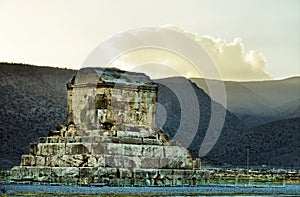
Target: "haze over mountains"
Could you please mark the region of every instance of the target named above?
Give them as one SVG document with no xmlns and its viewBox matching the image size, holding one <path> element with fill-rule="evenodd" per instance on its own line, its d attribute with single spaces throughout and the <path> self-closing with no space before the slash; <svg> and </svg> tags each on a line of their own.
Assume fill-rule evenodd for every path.
<svg viewBox="0 0 300 197">
<path fill-rule="evenodd" d="M 300 97 L 299 86 L 300 77 L 296 77 L 284 80 L 263 82 L 225 82 L 228 100 L 225 123 L 219 139 L 210 153 L 206 155 L 206 159 L 220 163 L 226 163 L 234 165 L 245 165 L 246 153 L 245 144 L 250 144 L 251 165 L 262 165 L 262 164 L 300 167 L 299 148 L 300 135 L 299 102 Z M 77 71 L 58 68 L 41 67 L 15 64 L 0 63 L 0 141 L 1 145 L 0 160 L 0 169 L 8 169 L 19 164 L 21 155 L 28 152 L 28 145 L 37 141 L 38 137 L 47 136 L 47 131 L 55 129 L 57 125 L 65 124 L 67 115 L 66 94 L 66 84 Z M 202 79 L 192 79 L 199 87 L 182 77 L 157 80 L 161 84 L 171 83 L 183 89 L 185 84 L 190 83 L 196 94 L 200 108 L 200 123 L 195 136 L 189 147 L 194 156 L 198 156 L 198 151 L 208 127 L 211 115 L 211 99 L 206 93 L 207 89 Z M 177 96 L 166 86 L 159 85 L 158 101 L 165 110 L 157 115 L 158 119 L 167 113 L 166 121 L 159 123 L 172 138 L 179 127 L 181 119 L 181 111 Z M 192 127 L 192 119 L 187 118 L 182 127 L 187 133 Z M 217 108 L 216 112 L 224 110 L 222 105 L 215 103 Z M 187 102 L 190 95 L 184 95 Z M 266 124 L 268 121 L 281 120 Z M 220 118 L 221 114 L 215 117 Z"/>
<path fill-rule="evenodd" d="M 289 79 L 268 81 L 250 82 L 239 82 L 225 81 L 224 83 L 226 91 L 227 101 L 227 108 L 236 115 L 237 115 L 244 125 L 250 128 L 272 121 L 291 118 L 300 117 L 300 77 L 287 78 Z M 201 88 L 209 95 L 209 91 L 207 85 L 208 82 L 212 88 L 215 88 L 215 80 L 207 80 L 196 78 L 190 79 L 197 84 Z"/>
</svg>

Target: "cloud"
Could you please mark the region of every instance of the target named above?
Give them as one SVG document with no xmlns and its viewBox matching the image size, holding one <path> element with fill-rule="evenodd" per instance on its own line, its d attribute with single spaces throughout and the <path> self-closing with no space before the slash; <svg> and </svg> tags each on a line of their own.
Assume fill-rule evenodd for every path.
<svg viewBox="0 0 300 197">
<path fill-rule="evenodd" d="M 241 38 L 237 38 L 228 44 L 224 39 L 218 38 L 214 38 L 210 36 L 204 36 L 200 39 L 197 35 L 190 32 L 186 32 L 179 28 L 174 26 L 163 26 L 165 27 L 179 32 L 184 34 L 199 44 L 204 49 L 214 62 L 219 73 L 220 79 L 224 80 L 239 81 L 264 80 L 272 79 L 272 76 L 265 71 L 266 65 L 265 57 L 259 51 L 252 50 L 246 53 Z M 215 78 L 216 74 L 210 75 L 204 74 L 189 61 L 178 54 L 168 50 L 164 50 L 160 48 L 139 48 L 139 49 L 128 52 L 117 58 L 110 66 L 117 67 L 121 69 L 139 72 L 143 72 L 147 74 L 152 78 L 161 78 L 175 76 L 183 76 L 189 78 L 196 77 Z M 185 50 L 190 50 L 187 45 Z"/>
<path fill-rule="evenodd" d="M 224 39 L 218 38 L 217 39 L 209 36 L 205 36 L 198 41 L 204 48 L 205 48 L 207 52 L 215 62 L 218 68 L 223 80 L 245 81 L 256 80 L 263 80 L 272 79 L 271 75 L 265 71 L 266 65 L 266 60 L 264 56 L 259 52 L 255 50 L 252 50 L 247 53 L 245 51 L 244 46 L 240 38 L 235 38 L 231 43 L 227 43 Z"/>
</svg>

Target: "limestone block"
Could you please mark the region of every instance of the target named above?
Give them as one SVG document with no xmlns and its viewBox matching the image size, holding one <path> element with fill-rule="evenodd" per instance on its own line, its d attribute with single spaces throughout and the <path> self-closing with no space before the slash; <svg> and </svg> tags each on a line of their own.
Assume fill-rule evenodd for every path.
<svg viewBox="0 0 300 197">
<path fill-rule="evenodd" d="M 91 153 L 95 155 L 106 154 L 107 152 L 107 143 L 95 143 L 91 144 L 92 149 Z"/>
<path fill-rule="evenodd" d="M 177 168 L 177 163 L 175 162 L 171 162 L 173 161 L 169 158 L 160 158 L 160 168 L 164 169 L 168 169 Z"/>
<path fill-rule="evenodd" d="M 158 170 L 160 175 L 163 180 L 163 185 L 167 185 L 168 186 L 173 185 L 173 170 L 171 169 L 160 169 Z"/>
<path fill-rule="evenodd" d="M 42 154 L 43 150 L 42 152 L 43 147 L 43 143 L 38 143 L 37 146 L 37 151 L 36 155 L 42 155 Z"/>
<path fill-rule="evenodd" d="M 38 167 L 37 169 L 39 170 L 39 174 L 36 178 L 36 181 L 43 182 L 50 182 L 51 180 L 52 175 L 52 171 L 50 167 Z"/>
<path fill-rule="evenodd" d="M 29 154 L 32 155 L 36 155 L 37 153 L 37 144 L 33 143 L 32 142 L 29 146 Z"/>
<path fill-rule="evenodd" d="M 78 143 L 82 142 L 82 137 L 84 136 L 74 136 L 74 143 Z"/>
<path fill-rule="evenodd" d="M 113 155 L 106 155 L 105 158 L 105 166 L 107 166 L 113 168 L 117 168 L 124 167 L 124 159 L 119 156 Z"/>
<path fill-rule="evenodd" d="M 112 137 L 110 142 L 117 143 L 121 142 L 120 141 L 120 138 L 118 137 Z"/>
<path fill-rule="evenodd" d="M 178 158 L 182 157 L 187 158 L 188 156 L 188 150 L 186 148 L 178 146 L 164 146 L 165 153 L 165 157 L 171 157 L 169 158 L 180 157 Z"/>
<path fill-rule="evenodd" d="M 159 168 L 160 166 L 160 158 L 154 157 L 150 158 L 145 157 L 141 158 L 141 168 Z"/>
<path fill-rule="evenodd" d="M 97 156 L 98 163 L 98 167 L 105 167 L 105 156 L 103 155 L 99 155 L 101 156 Z"/>
<path fill-rule="evenodd" d="M 35 157 L 36 161 L 36 166 L 44 166 L 46 161 L 45 162 L 45 157 L 43 156 L 37 156 Z"/>
<path fill-rule="evenodd" d="M 200 169 L 201 167 L 201 160 L 198 158 L 194 159 L 196 160 L 192 160 L 192 165 L 193 169 Z"/>
<path fill-rule="evenodd" d="M 119 168 L 118 171 L 119 169 L 120 176 L 119 177 L 123 179 L 127 178 L 129 178 L 127 179 L 132 178 L 132 170 L 131 170 L 127 168 Z"/>
<path fill-rule="evenodd" d="M 112 155 L 122 155 L 123 153 L 123 144 L 111 143 L 107 143 L 107 152 L 105 153 Z"/>
<path fill-rule="evenodd" d="M 94 173 L 94 169 L 89 167 L 83 167 L 79 168 L 80 170 L 80 184 L 83 185 L 89 185 L 92 181 L 93 183 Z"/>
<path fill-rule="evenodd" d="M 59 167 L 77 167 L 87 165 L 87 161 L 85 157 L 83 155 L 77 154 L 79 155 L 67 155 L 59 156 L 57 155 L 46 157 L 46 166 Z"/>
<path fill-rule="evenodd" d="M 143 146 L 141 145 L 127 144 L 123 144 L 123 153 L 122 151 L 121 155 L 132 156 L 142 156 L 143 154 Z"/>
<path fill-rule="evenodd" d="M 90 136 L 91 134 L 91 130 L 83 130 L 79 133 L 81 133 L 81 136 Z M 76 139 L 76 136 L 75 137 Z"/>
<path fill-rule="evenodd" d="M 56 137 L 63 136 L 64 132 L 62 131 L 49 131 L 48 133 L 48 137 Z"/>
<path fill-rule="evenodd" d="M 188 169 L 193 169 L 193 162 L 192 158 L 188 158 L 186 159 L 185 168 Z"/>
<path fill-rule="evenodd" d="M 56 155 L 56 154 L 60 155 L 64 155 L 65 153 L 65 145 L 62 143 L 42 143 L 37 145 L 37 155 L 47 156 L 50 155 Z"/>
<path fill-rule="evenodd" d="M 79 168 L 75 167 L 65 167 L 60 169 L 62 169 L 61 173 L 62 171 L 63 175 L 63 182 L 67 184 L 68 185 L 77 185 L 79 181 Z M 55 169 L 55 167 L 51 168 L 54 169 Z M 59 166 L 58 168 L 60 168 Z"/>
<path fill-rule="evenodd" d="M 100 177 L 105 183 L 105 178 L 111 179 L 112 178 L 117 178 L 117 168 L 105 167 L 106 168 L 102 167 L 98 167 L 100 168 L 95 168 L 97 169 L 94 174 L 95 176 Z"/>
<path fill-rule="evenodd" d="M 64 143 L 69 142 L 68 138 L 70 137 L 58 137 L 58 138 L 57 142 L 60 143 Z"/>
<path fill-rule="evenodd" d="M 98 165 L 98 160 L 96 156 L 94 155 L 88 155 L 87 158 L 87 166 L 90 167 L 97 167 Z"/>
<path fill-rule="evenodd" d="M 21 166 L 14 166 L 11 170 L 11 180 L 20 181 L 22 179 L 21 172 Z"/>
<path fill-rule="evenodd" d="M 124 161 L 124 168 L 139 168 L 141 165 L 141 159 L 140 157 L 136 157 L 135 155 L 135 157 L 131 156 L 128 157 L 126 156 L 123 157 Z"/>
<path fill-rule="evenodd" d="M 162 144 L 161 140 L 157 139 L 154 139 L 153 141 L 153 145 L 162 145 Z"/>
<path fill-rule="evenodd" d="M 76 167 L 83 166 L 86 161 L 85 157 L 83 155 L 79 154 L 75 155 L 64 155 L 63 158 L 62 156 L 60 160 L 62 164 L 62 165 L 59 166 L 65 165 L 64 166 Z"/>
<path fill-rule="evenodd" d="M 72 137 L 80 135 L 79 134 L 77 130 L 73 129 L 66 131 L 65 134 L 66 137 Z"/>
<path fill-rule="evenodd" d="M 78 154 L 91 154 L 92 150 L 91 152 L 92 147 L 91 149 L 91 144 L 89 143 L 66 143 L 65 148 L 65 154 L 69 155 Z"/>
<path fill-rule="evenodd" d="M 98 143 L 102 142 L 102 137 L 100 136 L 96 136 L 92 138 L 95 138 L 93 139 L 93 143 Z"/>
<path fill-rule="evenodd" d="M 143 151 L 142 153 L 144 157 L 157 157 L 162 158 L 160 157 L 165 157 L 164 152 L 164 148 L 163 146 L 151 145 L 143 145 Z"/>
<path fill-rule="evenodd" d="M 47 137 L 40 137 L 38 140 L 39 143 L 47 143 Z"/>
<path fill-rule="evenodd" d="M 173 169 L 192 169 L 192 160 L 189 158 L 161 158 L 160 161 L 162 168 Z"/>
<path fill-rule="evenodd" d="M 132 186 L 133 185 L 133 181 L 135 181 L 131 178 L 119 178 L 121 179 L 116 179 L 117 181 L 116 186 Z"/>
<path fill-rule="evenodd" d="M 143 138 L 143 144 L 148 145 L 153 145 L 154 139 L 148 138 Z"/>
<path fill-rule="evenodd" d="M 116 168 L 133 168 L 140 167 L 141 165 L 141 159 L 138 157 L 119 156 L 117 155 L 105 155 L 105 166 Z"/>
<path fill-rule="evenodd" d="M 140 132 L 138 131 L 116 131 L 116 136 L 119 137 L 126 137 L 139 138 L 140 136 Z"/>
<path fill-rule="evenodd" d="M 47 140 L 48 138 L 48 143 L 58 143 L 58 138 L 60 137 L 48 137 Z"/>
<path fill-rule="evenodd" d="M 142 138 L 138 138 L 124 137 L 125 138 L 120 138 L 120 142 L 122 143 L 133 144 L 142 144 Z"/>
<path fill-rule="evenodd" d="M 34 166 L 35 164 L 35 157 L 32 155 L 22 155 L 21 158 L 21 166 Z"/>
</svg>

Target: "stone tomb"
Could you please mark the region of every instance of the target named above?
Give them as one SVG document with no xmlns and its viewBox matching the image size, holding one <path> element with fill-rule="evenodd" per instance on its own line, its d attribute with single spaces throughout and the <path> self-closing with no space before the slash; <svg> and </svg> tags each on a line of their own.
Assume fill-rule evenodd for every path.
<svg viewBox="0 0 300 197">
<path fill-rule="evenodd" d="M 160 129 L 155 127 L 155 116 L 157 100 L 157 86 L 146 74 L 127 72 L 111 68 L 86 68 L 80 70 L 67 86 L 68 90 L 68 126 L 59 126 L 56 131 L 49 131 L 48 137 L 41 137 L 37 143 L 30 144 L 28 155 L 22 155 L 20 166 L 12 167 L 12 181 L 23 181 L 54 184 L 81 185 L 91 185 L 96 184 L 116 186 L 134 185 L 141 186 L 178 185 L 199 185 L 203 183 L 206 172 L 200 170 L 201 164 L 199 159 L 192 159 L 189 151 L 175 142 L 170 142 L 167 135 Z"/>
</svg>

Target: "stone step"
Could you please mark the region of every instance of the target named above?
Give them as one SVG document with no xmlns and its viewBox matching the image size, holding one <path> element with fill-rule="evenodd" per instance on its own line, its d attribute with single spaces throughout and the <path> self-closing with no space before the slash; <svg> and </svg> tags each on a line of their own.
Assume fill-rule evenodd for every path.
<svg viewBox="0 0 300 197">
<path fill-rule="evenodd" d="M 12 181 L 22 181 L 27 180 L 27 181 L 53 184 L 57 183 L 69 185 L 90 185 L 96 183 L 101 183 L 113 186 L 118 186 L 135 185 L 140 186 L 161 185 L 178 186 L 186 184 L 193 185 L 200 185 L 209 179 L 209 175 L 208 171 L 198 170 L 162 169 L 153 169 L 131 168 L 133 169 L 125 168 L 117 168 L 101 167 L 97 168 L 91 167 L 31 167 L 17 166 L 12 169 Z"/>
<path fill-rule="evenodd" d="M 30 144 L 29 153 L 31 155 L 46 156 L 59 155 L 57 156 L 67 155 L 71 155 L 82 154 L 86 155 L 91 154 L 101 154 L 120 155 L 133 156 L 156 157 L 179 158 L 191 158 L 190 150 L 189 151 L 183 147 L 177 146 L 171 146 L 149 145 L 123 144 L 121 143 L 106 143 L 102 142 L 102 143 L 97 142 L 93 143 L 80 142 L 76 143 L 46 143 Z"/>
<path fill-rule="evenodd" d="M 44 156 L 22 155 L 21 160 L 21 166 L 41 166 L 64 167 L 104 167 L 127 168 L 141 168 L 150 169 L 154 168 L 169 169 L 200 169 L 200 160 L 193 160 L 190 158 L 176 158 L 154 157 L 132 156 L 111 155 L 107 154 L 101 155 L 88 155 L 76 154 L 74 155 L 62 155 Z"/>
<path fill-rule="evenodd" d="M 155 145 L 162 145 L 162 144 L 161 140 L 157 139 L 140 137 L 114 137 L 106 136 L 92 135 L 90 136 L 80 136 L 64 137 L 60 136 L 44 137 L 40 137 L 38 141 L 38 143 L 77 143 L 84 142 L 91 143 L 110 142 L 116 143 L 131 144 L 136 144 Z"/>
</svg>

